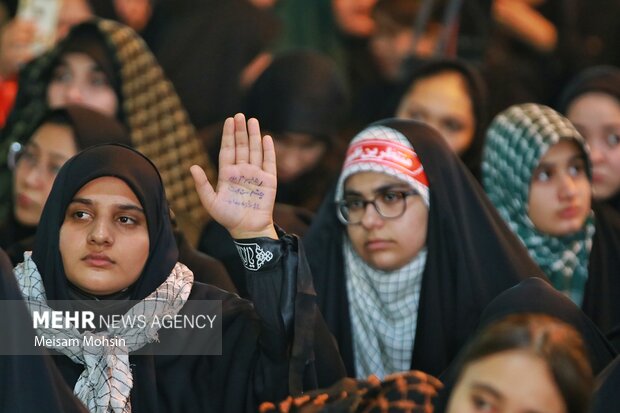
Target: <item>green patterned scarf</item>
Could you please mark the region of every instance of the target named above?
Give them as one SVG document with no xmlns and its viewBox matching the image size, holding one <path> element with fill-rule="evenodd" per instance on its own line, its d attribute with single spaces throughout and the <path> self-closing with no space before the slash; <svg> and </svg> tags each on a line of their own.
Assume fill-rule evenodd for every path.
<svg viewBox="0 0 620 413">
<path fill-rule="evenodd" d="M 581 230 L 575 233 L 561 237 L 545 234 L 537 230 L 529 217 L 527 210 L 530 184 L 533 172 L 546 152 L 561 140 L 570 140 L 576 142 L 589 160 L 588 151 L 584 139 L 569 121 L 551 108 L 536 104 L 514 105 L 498 115 L 489 126 L 483 156 L 482 170 L 484 187 L 490 199 L 504 219 L 525 245 L 531 256 L 550 279 L 555 288 L 569 296 L 578 306 L 582 302 L 585 285 L 588 275 L 588 260 L 594 233 L 594 217 L 591 213 Z M 587 161 L 587 175 L 591 180 L 591 164 Z"/>
</svg>

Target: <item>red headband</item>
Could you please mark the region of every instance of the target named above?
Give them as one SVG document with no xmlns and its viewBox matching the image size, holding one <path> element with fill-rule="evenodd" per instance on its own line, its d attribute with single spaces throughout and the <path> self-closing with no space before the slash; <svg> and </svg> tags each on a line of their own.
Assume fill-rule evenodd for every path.
<svg viewBox="0 0 620 413">
<path fill-rule="evenodd" d="M 414 150 L 402 144 L 392 141 L 372 139 L 368 139 L 356 143 L 349 146 L 343 168 L 343 171 L 352 166 L 364 163 L 375 163 L 393 169 L 414 179 L 427 187 L 429 186 L 427 177 L 417 155 Z"/>
</svg>

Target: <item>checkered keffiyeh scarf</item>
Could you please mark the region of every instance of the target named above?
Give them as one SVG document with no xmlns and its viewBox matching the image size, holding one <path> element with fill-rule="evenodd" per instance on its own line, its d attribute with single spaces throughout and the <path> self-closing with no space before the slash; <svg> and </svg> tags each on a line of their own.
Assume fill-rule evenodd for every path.
<svg viewBox="0 0 620 413">
<path fill-rule="evenodd" d="M 382 378 L 391 373 L 406 371 L 410 369 L 417 322 L 417 317 L 422 277 L 426 261 L 427 253 L 426 248 L 419 252 L 415 259 L 402 268 L 391 272 L 387 272 L 374 269 L 364 262 L 354 250 L 349 240 L 345 238 L 344 250 L 346 283 L 350 309 L 356 374 L 357 378 L 364 378 L 372 374 Z"/>
<path fill-rule="evenodd" d="M 484 187 L 490 199 L 501 215 L 526 246 L 531 256 L 550 279 L 553 285 L 572 299 L 579 306 L 582 302 L 585 285 L 588 275 L 588 260 L 595 228 L 593 214 L 589 217 L 581 230 L 571 235 L 560 237 L 547 235 L 538 231 L 530 219 L 527 211 L 531 178 L 533 172 L 546 152 L 561 140 L 573 140 L 588 155 L 584 139 L 569 121 L 551 108 L 536 104 L 515 105 L 499 114 L 493 121 L 488 130 L 482 165 Z M 588 176 L 591 176 L 589 163 L 587 164 Z"/>
<path fill-rule="evenodd" d="M 186 302 L 193 284 L 193 273 L 181 263 L 177 263 L 167 280 L 147 297 L 128 311 L 125 316 L 145 315 L 146 327 L 142 328 L 129 326 L 97 332 L 88 332 L 80 333 L 76 328 L 70 329 L 38 328 L 36 333 L 47 338 L 66 339 L 78 339 L 82 346 L 49 347 L 64 354 L 76 363 L 82 364 L 85 368 L 75 385 L 74 392 L 92 413 L 131 413 L 130 393 L 133 386 L 133 378 L 129 362 L 129 354 L 158 339 L 158 329 L 152 327 L 151 321 L 158 317 L 177 314 Z M 25 261 L 15 268 L 15 272 L 21 292 L 31 312 L 37 311 L 42 312 L 52 310 L 47 304 L 46 294 L 41 276 L 29 252 L 24 255 Z M 126 347 L 110 346 L 85 346 L 83 339 L 87 336 L 106 338 L 120 337 L 125 340 Z"/>
</svg>

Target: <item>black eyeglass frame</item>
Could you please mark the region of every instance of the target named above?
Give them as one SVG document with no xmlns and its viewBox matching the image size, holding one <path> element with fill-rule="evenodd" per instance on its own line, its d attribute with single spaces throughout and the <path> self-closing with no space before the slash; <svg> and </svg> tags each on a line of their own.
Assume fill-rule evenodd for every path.
<svg viewBox="0 0 620 413">
<path fill-rule="evenodd" d="M 379 209 L 376 203 L 379 196 L 385 195 L 385 192 L 376 194 L 372 200 L 362 199 L 364 214 L 366 209 L 369 204 L 372 204 L 376 212 L 384 219 L 389 219 L 387 220 L 396 219 L 402 217 L 406 211 L 407 207 L 406 200 L 408 196 L 419 195 L 419 191 L 412 189 L 408 191 L 393 191 L 391 190 L 386 192 L 392 192 L 402 194 L 403 208 L 399 215 L 388 217 L 384 216 Z M 348 221 L 345 216 L 342 210 L 346 204 L 346 200 L 343 200 L 336 202 L 337 216 L 340 222 L 345 225 L 357 225 L 361 224 L 361 218 L 359 222 L 352 223 Z M 363 219 L 363 213 L 362 216 Z"/>
</svg>

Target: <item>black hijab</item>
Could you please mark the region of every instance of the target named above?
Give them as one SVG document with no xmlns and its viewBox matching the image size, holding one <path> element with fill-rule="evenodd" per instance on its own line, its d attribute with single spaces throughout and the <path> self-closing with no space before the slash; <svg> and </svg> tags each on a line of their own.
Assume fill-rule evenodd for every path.
<svg viewBox="0 0 620 413">
<path fill-rule="evenodd" d="M 544 280 L 534 278 L 530 278 L 505 291 L 494 299 L 485 309 L 480 318 L 479 331 L 508 315 L 526 313 L 542 313 L 556 318 L 570 325 L 577 330 L 583 340 L 593 374 L 597 375 L 607 367 L 614 359 L 617 353 L 611 344 L 593 322 L 579 308 L 575 303 Z M 458 362 L 453 362 L 450 367 L 441 377 L 445 387 L 440 393 L 437 405 L 437 411 L 442 412 L 447 404 L 451 392 L 458 378 Z"/>
<path fill-rule="evenodd" d="M 470 99 L 475 123 L 474 135 L 471 144 L 460 156 L 464 163 L 477 179 L 480 179 L 481 173 L 480 166 L 482 158 L 482 150 L 484 146 L 485 134 L 488 123 L 488 93 L 486 84 L 479 70 L 474 66 L 462 60 L 454 59 L 436 59 L 424 63 L 412 71 L 408 79 L 405 83 L 406 89 L 401 99 L 406 96 L 417 81 L 446 72 L 455 72 L 461 75 L 465 85 L 465 89 Z"/>
<path fill-rule="evenodd" d="M 567 112 L 574 100 L 586 93 L 597 92 L 606 94 L 617 100 L 620 106 L 620 68 L 613 66 L 594 66 L 580 73 L 567 84 L 562 93 L 558 102 L 557 107 L 558 111 L 566 115 Z M 620 212 L 620 191 L 604 202 L 613 206 L 616 210 Z"/>
<path fill-rule="evenodd" d="M 32 257 L 40 272 L 45 286 L 47 298 L 51 300 L 69 300 L 67 281 L 59 248 L 59 232 L 64 220 L 66 209 L 76 193 L 87 183 L 97 178 L 106 176 L 120 178 L 132 189 L 143 207 L 148 225 L 149 239 L 149 255 L 141 276 L 132 288 L 131 299 L 140 300 L 147 296 L 166 280 L 177 261 L 178 252 L 169 217 L 169 210 L 160 176 L 152 162 L 138 152 L 126 146 L 116 144 L 95 146 L 82 151 L 65 163 L 57 176 L 43 211 L 37 231 Z"/>
<path fill-rule="evenodd" d="M 480 186 L 435 130 L 422 123 L 409 120 L 388 119 L 373 124 L 395 129 L 409 139 L 423 166 L 429 182 L 430 194 L 430 206 L 426 246 L 428 253 L 422 280 L 415 340 L 411 368 L 437 375 L 444 370 L 476 327 L 480 313 L 496 295 L 527 277 L 543 276 L 522 245 L 506 225 L 490 203 Z M 353 346 L 342 249 L 345 228 L 337 219 L 333 190 L 323 203 L 304 240 L 314 280 L 320 309 L 337 340 L 349 375 L 353 375 Z"/>
</svg>

